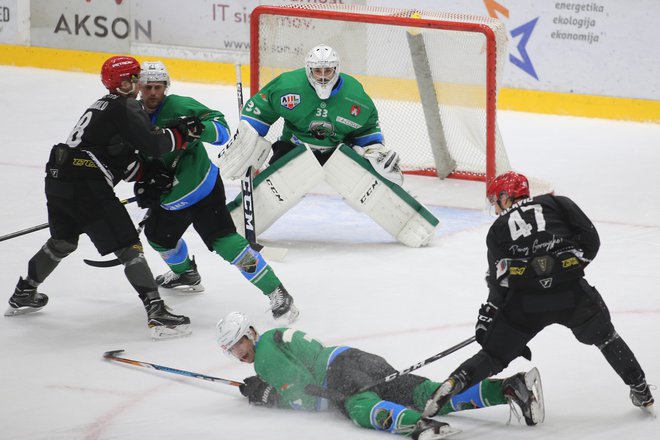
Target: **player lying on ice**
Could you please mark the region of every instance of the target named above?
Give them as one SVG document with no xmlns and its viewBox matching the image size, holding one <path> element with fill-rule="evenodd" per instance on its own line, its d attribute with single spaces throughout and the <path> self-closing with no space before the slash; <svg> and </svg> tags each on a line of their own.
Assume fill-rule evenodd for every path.
<svg viewBox="0 0 660 440">
<path fill-rule="evenodd" d="M 439 223 L 437 218 L 402 188 L 403 176 L 399 167 L 399 154 L 385 146 L 378 119 L 378 112 L 373 102 L 356 79 L 340 71 L 340 58 L 333 49 L 324 44 L 311 49 L 306 58 L 305 67 L 281 74 L 256 93 L 243 107 L 240 123 L 234 138 L 219 155 L 218 165 L 224 178 L 236 179 L 243 177 L 250 166 L 257 171 L 264 163 L 272 148 L 273 153 L 268 166 L 254 179 L 254 197 L 255 229 L 257 234 L 263 233 L 280 217 L 299 202 L 315 185 L 324 180 L 340 194 L 352 208 L 365 213 L 399 241 L 411 247 L 419 247 L 427 244 L 432 238 Z M 282 117 L 284 121 L 284 128 L 279 140 L 272 144 L 264 138 L 272 125 Z M 241 195 L 228 205 L 235 223 L 242 233 Z"/>
<path fill-rule="evenodd" d="M 372 429 L 410 436 L 416 440 L 440 439 L 459 432 L 448 424 L 420 415 L 426 402 L 441 384 L 414 374 L 402 375 L 389 382 L 380 383 L 365 391 L 358 392 L 364 387 L 375 383 L 396 371 L 386 360 L 379 356 L 346 346 L 325 346 L 302 331 L 286 328 L 271 329 L 260 335 L 245 314 L 233 311 L 217 323 L 217 340 L 223 351 L 246 363 L 253 363 L 257 375 L 246 378 L 239 390 L 255 405 L 302 410 L 321 411 L 331 406 L 337 408 L 359 426 Z M 540 378 L 537 368 L 525 373 L 520 373 L 504 379 L 486 379 L 454 397 L 442 409 L 439 414 L 497 405 L 515 404 L 521 410 L 528 426 L 543 422 L 544 408 Z M 325 399 L 321 395 L 328 396 L 331 402 Z"/>
</svg>

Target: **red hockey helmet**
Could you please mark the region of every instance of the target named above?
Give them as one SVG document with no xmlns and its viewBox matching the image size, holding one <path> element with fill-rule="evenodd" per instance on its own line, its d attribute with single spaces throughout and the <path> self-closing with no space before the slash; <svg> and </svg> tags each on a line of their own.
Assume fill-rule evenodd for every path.
<svg viewBox="0 0 660 440">
<path fill-rule="evenodd" d="M 111 92 L 114 93 L 120 88 L 122 81 L 127 80 L 131 81 L 135 80 L 139 77 L 141 69 L 139 63 L 135 58 L 127 56 L 114 56 L 105 61 L 101 70 L 101 77 L 103 85 Z"/>
<path fill-rule="evenodd" d="M 529 184 L 527 179 L 524 175 L 511 171 L 510 171 L 497 176 L 487 187 L 487 197 L 491 204 L 492 204 L 499 200 L 503 193 L 507 195 L 509 199 L 514 200 L 523 197 L 530 197 Z"/>
</svg>

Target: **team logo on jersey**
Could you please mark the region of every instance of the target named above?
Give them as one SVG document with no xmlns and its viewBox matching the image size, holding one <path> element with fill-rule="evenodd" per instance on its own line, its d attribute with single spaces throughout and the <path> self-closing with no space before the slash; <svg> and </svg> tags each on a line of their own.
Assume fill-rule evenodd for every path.
<svg viewBox="0 0 660 440">
<path fill-rule="evenodd" d="M 350 114 L 355 117 L 356 117 L 360 114 L 361 110 L 361 108 L 357 105 L 353 104 L 351 105 Z"/>
<path fill-rule="evenodd" d="M 322 140 L 335 134 L 334 131 L 334 127 L 332 123 L 327 121 L 312 121 L 309 126 L 309 132 L 317 139 Z"/>
<path fill-rule="evenodd" d="M 282 106 L 290 110 L 291 110 L 301 103 L 300 95 L 298 94 L 288 94 L 283 96 L 282 95 L 280 102 Z"/>
</svg>

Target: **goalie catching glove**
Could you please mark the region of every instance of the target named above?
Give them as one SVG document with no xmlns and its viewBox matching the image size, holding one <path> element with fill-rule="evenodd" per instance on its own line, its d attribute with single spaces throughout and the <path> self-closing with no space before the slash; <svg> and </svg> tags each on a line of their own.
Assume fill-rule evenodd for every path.
<svg viewBox="0 0 660 440">
<path fill-rule="evenodd" d="M 264 381 L 258 376 L 252 376 L 244 379 L 244 384 L 239 385 L 239 389 L 242 394 L 248 398 L 249 403 L 258 406 L 275 407 L 279 400 L 279 395 L 273 386 L 270 385 Z"/>
<path fill-rule="evenodd" d="M 188 147 L 189 143 L 199 139 L 204 130 L 204 126 L 199 118 L 195 116 L 185 116 L 177 119 L 168 124 L 165 128 L 166 131 L 169 131 L 173 138 L 173 142 L 174 150 L 184 150 Z"/>
<path fill-rule="evenodd" d="M 357 146 L 353 147 L 356 152 L 368 160 L 375 170 L 383 177 L 400 186 L 403 182 L 403 175 L 399 167 L 400 157 L 398 153 L 380 143 L 376 143 L 361 147 Z"/>
<path fill-rule="evenodd" d="M 233 179 L 237 179 L 243 177 L 250 166 L 256 170 L 260 169 L 268 156 L 271 148 L 271 143 L 260 135 L 247 121 L 241 120 L 237 131 L 232 139 L 219 154 L 217 164 L 223 177 Z"/>
</svg>

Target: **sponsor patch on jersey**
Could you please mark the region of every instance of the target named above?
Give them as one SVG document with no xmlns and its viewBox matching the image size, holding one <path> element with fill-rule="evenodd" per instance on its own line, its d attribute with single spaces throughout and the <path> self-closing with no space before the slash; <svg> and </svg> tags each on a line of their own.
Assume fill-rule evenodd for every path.
<svg viewBox="0 0 660 440">
<path fill-rule="evenodd" d="M 288 94 L 283 96 L 282 95 L 280 102 L 282 106 L 290 110 L 294 108 L 301 103 L 300 95 L 298 94 Z"/>
<path fill-rule="evenodd" d="M 356 117 L 360 114 L 361 110 L 361 109 L 358 105 L 352 104 L 351 106 L 350 113 L 351 115 Z"/>
<path fill-rule="evenodd" d="M 348 119 L 344 118 L 340 116 L 336 116 L 336 121 L 343 124 L 351 127 L 357 129 L 362 127 L 362 125 Z"/>
</svg>

